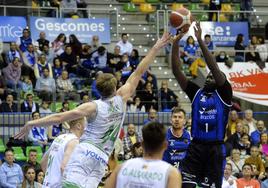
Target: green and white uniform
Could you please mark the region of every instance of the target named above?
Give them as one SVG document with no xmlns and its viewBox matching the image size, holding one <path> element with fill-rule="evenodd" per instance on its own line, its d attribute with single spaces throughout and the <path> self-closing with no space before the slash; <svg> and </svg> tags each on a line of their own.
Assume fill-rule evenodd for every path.
<svg viewBox="0 0 268 188">
<path fill-rule="evenodd" d="M 134 158 L 136 159 L 131 159 L 125 162 L 118 173 L 116 183 L 116 188 L 165 188 L 167 187 L 168 179 L 169 174 L 172 167 L 170 164 L 164 161 L 160 160 L 146 160 L 142 158 Z"/>
<path fill-rule="evenodd" d="M 96 115 L 94 120 L 89 121 L 84 133 L 80 139 L 80 143 L 75 149 L 65 169 L 63 176 L 63 187 L 72 187 L 89 188 L 93 188 L 97 187 L 103 176 L 105 172 L 105 168 L 108 162 L 108 159 L 114 148 L 115 142 L 118 136 L 124 120 L 125 114 L 125 104 L 121 96 L 115 96 L 111 98 L 106 100 L 95 100 L 97 107 Z"/>
<path fill-rule="evenodd" d="M 71 133 L 67 133 L 69 134 L 64 134 L 59 136 L 55 139 L 50 147 L 49 152 L 48 159 L 47 170 L 45 174 L 45 177 L 44 182 L 42 187 L 45 188 L 60 188 L 61 186 L 61 178 L 62 176 L 60 168 L 64 155 L 65 149 L 67 145 L 71 140 L 76 139 L 77 139 L 77 136 Z"/>
</svg>

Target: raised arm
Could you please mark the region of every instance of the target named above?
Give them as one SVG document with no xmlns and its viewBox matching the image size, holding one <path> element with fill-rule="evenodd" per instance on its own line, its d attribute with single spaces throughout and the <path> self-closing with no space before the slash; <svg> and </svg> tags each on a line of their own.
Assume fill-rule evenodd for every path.
<svg viewBox="0 0 268 188">
<path fill-rule="evenodd" d="M 216 60 L 214 56 L 210 53 L 207 47 L 201 37 L 202 35 L 202 30 L 200 26 L 200 22 L 196 22 L 196 24 L 194 28 L 195 32 L 195 35 L 198 41 L 199 45 L 201 49 L 206 62 L 208 67 L 211 71 L 217 85 L 217 86 L 221 86 L 225 83 L 226 79 L 225 75 L 221 72 L 216 62 Z"/>
<path fill-rule="evenodd" d="M 186 76 L 184 74 L 181 69 L 182 63 L 180 60 L 179 55 L 179 44 L 178 44 L 180 40 L 183 36 L 184 35 L 183 33 L 179 33 L 174 39 L 173 41 L 172 50 L 172 71 L 177 81 L 182 89 L 183 90 L 185 90 L 187 86 L 188 82 L 188 80 Z"/>
<path fill-rule="evenodd" d="M 127 101 L 129 97 L 131 97 L 134 93 L 139 82 L 142 76 L 149 67 L 149 66 L 153 61 L 158 53 L 170 40 L 171 35 L 169 33 L 165 32 L 160 40 L 159 38 L 158 40 L 148 53 L 143 59 L 140 63 L 137 68 L 131 75 L 126 82 L 117 92 L 117 94 L 122 96 L 125 102 L 126 101 Z"/>
<path fill-rule="evenodd" d="M 96 104 L 92 102 L 88 103 L 86 103 L 81 105 L 74 109 L 66 112 L 58 113 L 47 116 L 36 120 L 28 121 L 18 134 L 13 138 L 17 139 L 21 139 L 24 138 L 25 135 L 28 134 L 29 130 L 33 127 L 43 127 L 61 123 L 65 121 L 68 121 L 76 119 L 83 117 L 87 117 L 96 112 Z"/>
</svg>

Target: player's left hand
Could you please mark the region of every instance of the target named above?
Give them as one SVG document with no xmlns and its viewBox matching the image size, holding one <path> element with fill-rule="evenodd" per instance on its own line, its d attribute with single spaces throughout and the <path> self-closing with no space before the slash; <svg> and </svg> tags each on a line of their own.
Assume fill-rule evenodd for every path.
<svg viewBox="0 0 268 188">
<path fill-rule="evenodd" d="M 198 22 L 197 20 L 196 23 L 194 27 L 193 26 L 195 34 L 195 35 L 197 39 L 203 39 L 201 38 L 202 34 L 202 30 L 200 24 L 199 20 Z"/>
</svg>

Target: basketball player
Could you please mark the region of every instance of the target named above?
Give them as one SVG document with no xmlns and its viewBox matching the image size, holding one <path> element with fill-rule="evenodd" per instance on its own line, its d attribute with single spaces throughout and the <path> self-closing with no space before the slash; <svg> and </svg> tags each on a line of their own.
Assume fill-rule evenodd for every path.
<svg viewBox="0 0 268 188">
<path fill-rule="evenodd" d="M 194 28 L 196 37 L 203 54 L 208 67 L 211 71 L 208 75 L 203 88 L 201 88 L 185 77 L 180 68 L 181 64 L 178 54 L 179 49 L 178 42 L 183 36 L 183 34 L 178 34 L 173 43 L 172 52 L 172 65 L 173 73 L 181 87 L 186 93 L 192 102 L 192 122 L 191 133 L 192 139 L 185 157 L 181 164 L 181 170 L 183 179 L 183 183 L 182 187 L 186 188 L 190 188 L 198 186 L 203 187 L 213 187 L 220 188 L 222 184 L 223 171 L 225 164 L 225 150 L 223 142 L 229 113 L 231 105 L 232 93 L 232 89 L 223 72 L 220 71 L 214 57 L 208 50 L 201 37 L 202 32 L 199 21 L 197 22 Z"/>
<path fill-rule="evenodd" d="M 190 135 L 188 131 L 186 131 L 185 127 L 184 127 L 186 123 L 186 114 L 184 110 L 177 107 L 176 107 L 172 109 L 171 116 L 171 125 L 172 125 L 168 130 L 166 135 L 166 139 L 168 143 L 168 146 L 163 156 L 163 160 L 169 163 L 175 167 L 178 168 L 180 163 L 184 158 L 190 142 Z"/>
<path fill-rule="evenodd" d="M 105 188 L 132 188 L 136 187 L 153 188 L 181 188 L 181 175 L 177 169 L 166 162 L 162 161 L 162 156 L 167 146 L 167 142 L 165 140 L 166 132 L 165 127 L 163 124 L 156 122 L 150 122 L 142 128 L 142 134 L 143 138 L 142 145 L 144 152 L 143 158 L 139 158 L 131 159 L 127 161 L 120 166 L 115 169 L 110 177 L 105 184 Z"/>
<path fill-rule="evenodd" d="M 33 126 L 47 126 L 60 123 L 61 122 L 68 121 L 86 116 L 88 120 L 88 125 L 84 133 L 80 139 L 80 144 L 77 145 L 64 171 L 63 178 L 63 187 L 69 187 L 94 188 L 98 185 L 105 172 L 105 168 L 108 161 L 109 156 L 113 150 L 116 139 L 123 123 L 126 109 L 126 101 L 133 95 L 138 84 L 142 76 L 156 56 L 159 51 L 170 41 L 170 34 L 164 33 L 161 39 L 160 38 L 140 63 L 135 71 L 131 75 L 123 86 L 122 86 L 116 91 L 117 79 L 111 74 L 105 74 L 99 75 L 96 82 L 96 86 L 102 97 L 101 99 L 83 104 L 70 111 L 50 115 L 38 120 L 27 122 L 23 129 L 16 136 L 16 138 L 23 138 Z"/>
<path fill-rule="evenodd" d="M 45 173 L 45 177 L 43 185 L 43 188 L 57 187 L 61 187 L 61 181 L 62 173 L 75 147 L 79 142 L 79 139 L 83 133 L 86 125 L 86 119 L 83 117 L 78 119 L 68 122 L 68 124 L 70 128 L 70 133 L 59 135 L 53 142 L 49 149 L 45 154 L 41 162 L 42 168 Z"/>
</svg>

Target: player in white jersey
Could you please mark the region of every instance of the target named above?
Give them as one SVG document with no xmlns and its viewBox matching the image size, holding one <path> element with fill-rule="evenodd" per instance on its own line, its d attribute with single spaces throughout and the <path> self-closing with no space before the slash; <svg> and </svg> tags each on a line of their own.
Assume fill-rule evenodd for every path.
<svg viewBox="0 0 268 188">
<path fill-rule="evenodd" d="M 166 140 L 166 130 L 164 125 L 160 123 L 156 122 L 152 122 L 142 127 L 142 136 L 143 138 L 142 145 L 144 152 L 143 158 L 137 158 L 131 159 L 127 161 L 115 169 L 110 177 L 105 184 L 105 188 L 181 188 L 181 175 L 177 169 L 166 162 L 161 160 L 164 152 L 166 149 L 168 144 Z"/>
<path fill-rule="evenodd" d="M 127 80 L 125 84 L 116 91 L 117 79 L 111 74 L 106 73 L 99 75 L 96 81 L 96 86 L 102 97 L 100 100 L 96 100 L 91 102 L 85 103 L 72 110 L 65 112 L 54 114 L 40 119 L 27 122 L 21 131 L 14 138 L 23 138 L 33 126 L 47 126 L 74 119 L 85 116 L 88 120 L 88 125 L 85 131 L 84 135 L 82 135 L 80 144 L 75 149 L 65 169 L 63 180 L 63 187 L 65 187 L 96 188 L 105 172 L 105 167 L 108 161 L 108 158 L 114 148 L 114 144 L 124 120 L 124 114 L 126 110 L 126 102 L 134 93 L 139 82 L 142 76 L 153 61 L 160 50 L 170 42 L 171 35 L 165 32 L 160 40 L 159 38 L 156 43 L 141 62 L 136 69 Z"/>
<path fill-rule="evenodd" d="M 86 119 L 84 117 L 68 122 L 68 124 L 70 128 L 70 133 L 63 134 L 58 136 L 53 142 L 49 149 L 45 154 L 42 159 L 41 164 L 42 168 L 45 173 L 45 178 L 43 184 L 43 188 L 58 188 L 62 187 L 61 185 L 61 181 L 62 173 L 75 147 L 79 142 L 79 139 L 83 133 L 85 128 L 86 123 Z"/>
</svg>

